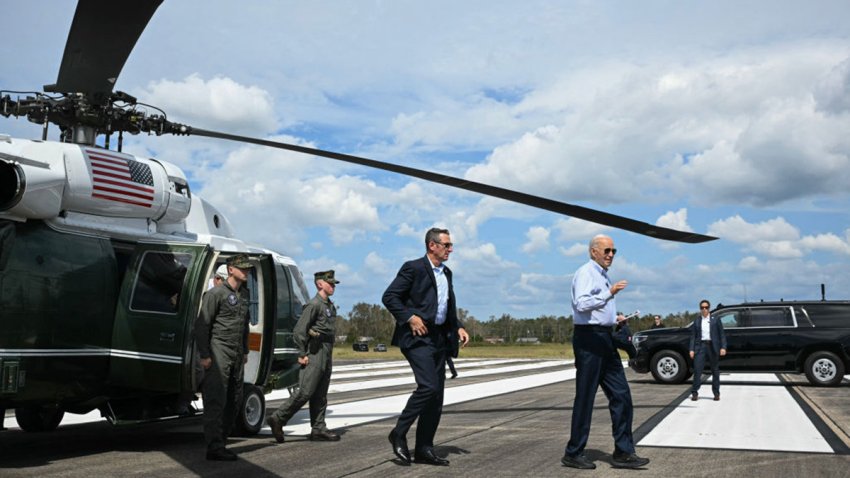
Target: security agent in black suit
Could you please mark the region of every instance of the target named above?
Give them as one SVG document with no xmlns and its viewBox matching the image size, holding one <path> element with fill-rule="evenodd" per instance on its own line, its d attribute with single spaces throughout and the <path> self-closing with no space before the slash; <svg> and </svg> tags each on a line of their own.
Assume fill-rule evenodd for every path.
<svg viewBox="0 0 850 478">
<path fill-rule="evenodd" d="M 694 401 L 698 400 L 698 392 L 701 385 L 702 374 L 707 354 L 712 374 L 712 389 L 715 401 L 720 401 L 719 358 L 726 355 L 727 343 L 725 332 L 721 321 L 710 314 L 710 302 L 703 299 L 700 303 L 700 317 L 696 319 L 692 327 L 692 332 L 689 347 L 689 355 L 694 361 L 694 375 L 691 400 Z M 708 321 L 708 329 L 704 332 L 703 326 L 704 321 Z"/>
<path fill-rule="evenodd" d="M 452 271 L 443 264 L 448 259 L 453 246 L 448 229 L 431 228 L 425 235 L 426 257 L 405 262 L 381 299 L 396 321 L 392 344 L 398 346 L 410 364 L 417 384 L 389 437 L 394 453 L 404 465 L 410 465 L 411 458 L 406 439 L 407 432 L 418 418 L 414 459 L 418 463 L 447 466 L 449 461 L 434 454 L 433 440 L 441 418 L 444 389 L 446 360 L 448 356 L 457 357 L 459 343 L 465 346 L 470 338 L 457 317 L 456 303 L 452 285 Z"/>
</svg>

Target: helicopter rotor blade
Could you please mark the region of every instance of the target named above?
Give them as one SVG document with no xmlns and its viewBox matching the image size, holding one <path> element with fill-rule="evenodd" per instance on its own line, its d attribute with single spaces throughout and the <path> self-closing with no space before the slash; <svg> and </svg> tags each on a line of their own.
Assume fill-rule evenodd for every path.
<svg viewBox="0 0 850 478">
<path fill-rule="evenodd" d="M 486 195 L 550 211 L 607 226 L 625 230 L 663 240 L 687 243 L 701 243 L 717 239 L 716 237 L 662 227 L 620 216 L 600 211 L 490 185 L 404 166 L 340 153 L 284 143 L 200 129 L 186 127 L 182 134 L 188 134 L 248 143 L 314 155 L 397 173 Z"/>
<path fill-rule="evenodd" d="M 101 104 L 106 102 L 125 63 L 142 32 L 163 0 L 140 0 L 126 1 L 104 0 L 79 0 L 68 38 L 56 84 L 44 86 L 45 92 L 70 93 L 83 93 L 88 96 L 90 101 Z"/>
</svg>

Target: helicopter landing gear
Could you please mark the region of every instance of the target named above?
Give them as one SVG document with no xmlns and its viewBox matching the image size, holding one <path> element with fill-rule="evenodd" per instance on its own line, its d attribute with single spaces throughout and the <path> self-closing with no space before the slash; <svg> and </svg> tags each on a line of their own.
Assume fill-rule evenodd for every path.
<svg viewBox="0 0 850 478">
<path fill-rule="evenodd" d="M 244 383 L 242 401 L 238 410 L 233 435 L 240 436 L 250 436 L 257 435 L 262 428 L 264 422 L 265 410 L 265 400 L 263 392 L 260 388 L 252 384 Z"/>
<path fill-rule="evenodd" d="M 64 410 L 57 407 L 32 405 L 14 409 L 17 422 L 21 429 L 28 432 L 46 432 L 55 430 L 58 426 L 64 416 Z"/>
</svg>

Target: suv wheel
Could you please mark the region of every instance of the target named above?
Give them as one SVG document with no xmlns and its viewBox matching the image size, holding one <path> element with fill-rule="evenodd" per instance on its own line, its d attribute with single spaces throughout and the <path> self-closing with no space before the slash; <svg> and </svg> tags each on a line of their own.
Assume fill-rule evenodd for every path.
<svg viewBox="0 0 850 478">
<path fill-rule="evenodd" d="M 814 353 L 808 357 L 805 363 L 805 375 L 812 385 L 819 386 L 834 386 L 838 384 L 842 381 L 844 373 L 844 364 L 835 353 L 824 351 Z"/>
<path fill-rule="evenodd" d="M 688 375 L 688 367 L 686 362 L 681 354 L 675 351 L 669 350 L 663 350 L 654 355 L 651 362 L 651 372 L 656 381 L 663 383 L 675 384 L 682 383 Z"/>
<path fill-rule="evenodd" d="M 21 429 L 27 432 L 47 432 L 55 430 L 59 425 L 64 415 L 64 411 L 58 408 L 47 406 L 30 405 L 25 407 L 15 408 L 15 414 L 18 425 Z"/>
</svg>

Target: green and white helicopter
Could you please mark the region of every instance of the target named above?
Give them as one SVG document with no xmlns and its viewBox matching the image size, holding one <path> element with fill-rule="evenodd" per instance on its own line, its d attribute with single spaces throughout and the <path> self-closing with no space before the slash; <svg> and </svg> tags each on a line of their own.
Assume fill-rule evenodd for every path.
<svg viewBox="0 0 850 478">
<path fill-rule="evenodd" d="M 163 114 L 150 114 L 132 96 L 112 90 L 128 56 L 162 0 L 79 0 L 56 83 L 23 97 L 0 92 L 0 115 L 22 117 L 43 126 L 42 139 L 17 139 L 0 133 L 0 408 L 14 409 L 19 426 L 26 431 L 49 431 L 58 426 L 64 413 L 86 413 L 97 410 L 113 424 L 134 423 L 196 415 L 199 382 L 192 331 L 202 295 L 218 267 L 235 253 L 247 253 L 255 264 L 248 285 L 252 295 L 249 360 L 246 366 L 244 397 L 236 429 L 243 434 L 256 434 L 262 426 L 265 408 L 264 393 L 296 383 L 298 370 L 291 332 L 309 293 L 296 263 L 289 257 L 237 238 L 225 215 L 192 192 L 183 170 L 164 160 L 123 153 L 123 133 L 196 135 L 281 148 L 386 170 L 484 194 L 666 240 L 694 243 L 715 239 L 708 236 L 673 230 L 583 207 L 422 170 L 344 154 L 195 128 L 168 121 Z M 59 126 L 60 141 L 47 141 L 48 125 Z M 114 134 L 118 137 L 116 148 L 109 147 Z"/>
</svg>

